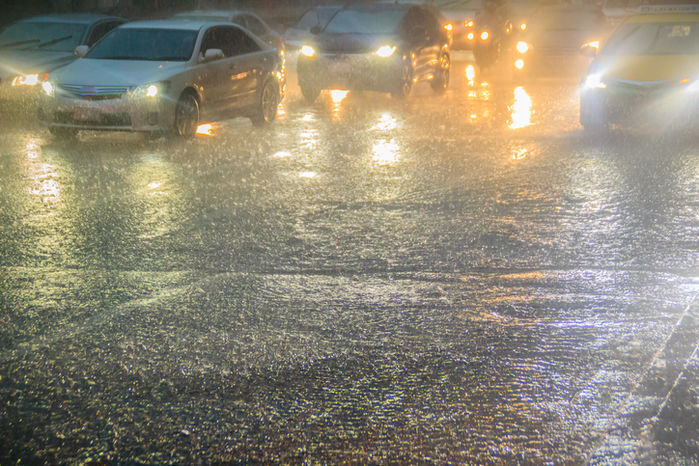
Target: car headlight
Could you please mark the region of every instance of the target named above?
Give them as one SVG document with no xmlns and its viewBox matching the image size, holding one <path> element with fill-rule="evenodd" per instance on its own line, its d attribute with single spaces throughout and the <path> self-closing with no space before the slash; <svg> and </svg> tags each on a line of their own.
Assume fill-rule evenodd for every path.
<svg viewBox="0 0 699 466">
<path fill-rule="evenodd" d="M 39 74 L 29 74 L 27 75 L 21 75 L 14 77 L 11 83 L 12 86 L 34 86 L 40 83 Z"/>
<path fill-rule="evenodd" d="M 522 54 L 526 53 L 529 49 L 529 45 L 524 41 L 518 41 L 516 45 L 516 48 L 518 52 Z"/>
<path fill-rule="evenodd" d="M 396 51 L 397 47 L 395 46 L 387 45 L 383 45 L 376 50 L 375 54 L 379 56 L 379 57 L 386 58 L 391 56 Z"/>
<path fill-rule="evenodd" d="M 528 26 L 526 22 L 523 22 L 519 24 L 519 29 L 522 31 L 526 31 Z"/>
<path fill-rule="evenodd" d="M 150 99 L 158 97 L 167 92 L 169 86 L 169 82 L 159 82 L 157 83 L 150 83 L 145 85 L 139 86 L 132 90 L 132 95 L 137 98 L 146 98 Z"/>
<path fill-rule="evenodd" d="M 490 36 L 489 32 L 487 31 L 483 31 L 480 35 L 480 39 L 484 41 L 488 40 L 488 39 Z"/>
<path fill-rule="evenodd" d="M 690 78 L 686 78 L 681 80 L 680 83 L 682 85 L 688 85 L 687 90 L 690 92 L 699 92 L 699 77 L 698 77 L 693 80 Z"/>
<path fill-rule="evenodd" d="M 585 48 L 587 47 L 599 50 L 600 45 L 600 41 L 598 40 L 594 40 L 592 41 L 587 42 L 581 47 Z"/>
<path fill-rule="evenodd" d="M 470 28 L 474 27 L 475 24 L 473 20 L 466 20 L 464 24 L 465 28 Z"/>
<path fill-rule="evenodd" d="M 54 96 L 55 92 L 55 90 L 53 84 L 49 81 L 45 81 L 41 83 L 41 87 L 43 91 L 47 96 L 52 97 Z"/>
<path fill-rule="evenodd" d="M 303 45 L 300 50 L 301 54 L 309 58 L 313 58 L 316 54 L 314 48 L 309 45 Z"/>
<path fill-rule="evenodd" d="M 596 74 L 591 74 L 586 77 L 584 84 L 584 88 L 589 89 L 603 89 L 607 87 L 603 80 L 603 76 L 599 73 L 594 73 Z"/>
</svg>

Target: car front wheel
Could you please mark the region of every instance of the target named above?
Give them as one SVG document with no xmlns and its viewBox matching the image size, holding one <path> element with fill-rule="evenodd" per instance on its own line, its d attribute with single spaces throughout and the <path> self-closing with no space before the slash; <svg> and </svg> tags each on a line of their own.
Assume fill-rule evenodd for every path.
<svg viewBox="0 0 699 466">
<path fill-rule="evenodd" d="M 191 138 L 195 135 L 199 122 L 199 105 L 197 100 L 192 94 L 186 93 L 181 96 L 178 101 L 175 108 L 175 114 L 174 131 L 177 136 L 185 138 Z"/>
</svg>

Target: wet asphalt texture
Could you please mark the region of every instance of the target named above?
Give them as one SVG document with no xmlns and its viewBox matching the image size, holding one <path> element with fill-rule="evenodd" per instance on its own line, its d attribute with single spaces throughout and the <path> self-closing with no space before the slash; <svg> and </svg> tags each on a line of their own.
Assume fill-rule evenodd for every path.
<svg viewBox="0 0 699 466">
<path fill-rule="evenodd" d="M 58 141 L 32 120 L 30 106 L 0 114 L 0 463 L 207 463 L 211 462 L 328 463 L 621 464 L 699 464 L 697 385 L 697 262 L 699 143 L 697 132 L 676 127 L 618 128 L 605 136 L 587 137 L 577 122 L 579 72 L 539 75 L 520 83 L 494 71 L 466 79 L 467 60 L 455 58 L 449 92 L 440 97 L 422 83 L 405 102 L 371 92 L 325 93 L 312 106 L 303 101 L 293 76 L 275 124 L 256 129 L 244 118 L 215 123 L 211 135 L 184 142 L 166 138 L 148 140 L 140 135 L 85 132 L 74 141 Z"/>
</svg>

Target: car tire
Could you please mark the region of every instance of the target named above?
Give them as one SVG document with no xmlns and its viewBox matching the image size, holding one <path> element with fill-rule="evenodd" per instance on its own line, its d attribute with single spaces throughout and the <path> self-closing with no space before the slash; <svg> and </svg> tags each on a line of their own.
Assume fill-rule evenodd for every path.
<svg viewBox="0 0 699 466">
<path fill-rule="evenodd" d="M 78 130 L 74 128 L 60 127 L 49 127 L 49 131 L 51 135 L 58 139 L 67 140 L 75 138 L 78 132 Z"/>
<path fill-rule="evenodd" d="M 271 79 L 268 79 L 264 84 L 260 92 L 258 102 L 258 106 L 254 113 L 250 117 L 250 118 L 254 126 L 262 126 L 275 120 L 277 115 L 277 111 L 280 100 L 279 86 Z"/>
<path fill-rule="evenodd" d="M 432 88 L 435 92 L 440 94 L 444 93 L 447 89 L 449 85 L 450 79 L 450 59 L 449 54 L 445 53 L 440 56 L 439 63 L 437 67 L 433 78 L 430 84 Z"/>
<path fill-rule="evenodd" d="M 394 90 L 391 93 L 394 98 L 403 99 L 407 98 L 410 94 L 412 89 L 413 81 L 413 75 L 412 66 L 410 62 L 406 59 L 401 67 L 399 79 Z"/>
<path fill-rule="evenodd" d="M 199 104 L 195 96 L 190 93 L 183 93 L 180 97 L 175 107 L 174 129 L 174 133 L 176 136 L 188 139 L 194 137 L 199 123 Z"/>
<path fill-rule="evenodd" d="M 305 100 L 308 104 L 313 104 L 317 99 L 320 93 L 320 88 L 314 85 L 307 83 L 300 83 L 301 92 Z"/>
</svg>

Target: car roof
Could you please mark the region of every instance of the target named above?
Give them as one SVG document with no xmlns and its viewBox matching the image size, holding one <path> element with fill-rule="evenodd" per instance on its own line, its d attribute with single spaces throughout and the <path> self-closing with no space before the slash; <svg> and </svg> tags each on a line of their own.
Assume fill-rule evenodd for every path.
<svg viewBox="0 0 699 466">
<path fill-rule="evenodd" d="M 173 18 L 188 17 L 197 17 L 201 16 L 214 17 L 229 18 L 229 17 L 241 14 L 249 14 L 247 15 L 257 16 L 256 14 L 250 11 L 244 10 L 194 10 L 177 13 L 171 17 Z"/>
<path fill-rule="evenodd" d="M 71 13 L 67 14 L 57 14 L 37 16 L 19 20 L 22 22 L 49 22 L 54 23 L 58 22 L 71 23 L 90 24 L 96 21 L 106 19 L 125 20 L 122 18 L 108 15 L 84 13 Z"/>
<path fill-rule="evenodd" d="M 231 26 L 235 26 L 233 23 L 221 21 L 200 20 L 166 19 L 160 20 L 150 20 L 138 21 L 127 23 L 121 26 L 123 28 L 138 28 L 142 29 L 146 28 L 159 29 L 199 30 L 204 27 L 214 25 Z"/>
<path fill-rule="evenodd" d="M 656 23 L 665 22 L 669 23 L 688 22 L 699 22 L 699 13 L 673 13 L 651 14 L 647 14 L 640 14 L 629 17 L 626 22 L 633 23 Z"/>
</svg>

